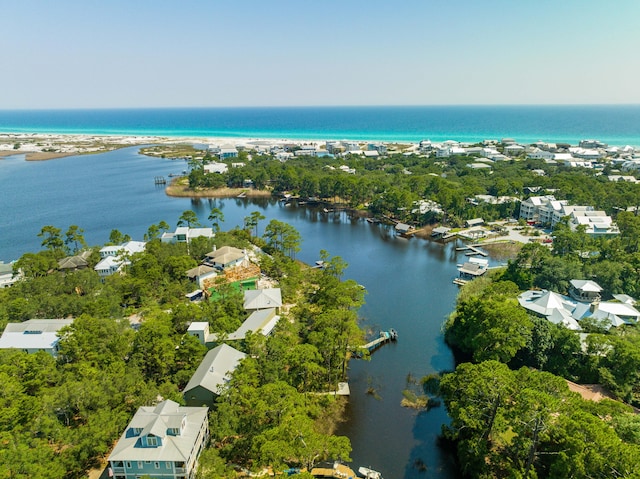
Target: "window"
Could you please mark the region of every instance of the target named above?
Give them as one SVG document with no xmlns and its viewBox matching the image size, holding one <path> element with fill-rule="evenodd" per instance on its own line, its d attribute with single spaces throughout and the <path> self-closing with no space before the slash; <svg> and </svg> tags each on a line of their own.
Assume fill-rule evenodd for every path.
<svg viewBox="0 0 640 479">
<path fill-rule="evenodd" d="M 127 461 L 126 463 L 126 467 L 130 469 L 132 467 L 131 462 Z"/>
<path fill-rule="evenodd" d="M 137 468 L 139 469 L 143 469 L 143 463 L 142 461 L 138 461 L 137 464 Z"/>
<path fill-rule="evenodd" d="M 147 446 L 158 446 L 158 441 L 156 437 L 154 436 L 147 436 L 146 443 L 147 441 Z M 149 462 L 150 464 L 150 461 Z"/>
<path fill-rule="evenodd" d="M 165 465 L 166 467 L 166 469 L 171 469 L 172 467 L 172 463 L 170 461 L 166 461 Z"/>
<path fill-rule="evenodd" d="M 159 462 L 155 462 L 154 465 L 155 469 L 160 469 L 160 464 Z"/>
</svg>

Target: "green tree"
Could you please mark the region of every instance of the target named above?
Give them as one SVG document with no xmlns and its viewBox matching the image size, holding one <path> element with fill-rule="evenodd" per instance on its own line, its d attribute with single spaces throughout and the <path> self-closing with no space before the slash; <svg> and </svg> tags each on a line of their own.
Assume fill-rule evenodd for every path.
<svg viewBox="0 0 640 479">
<path fill-rule="evenodd" d="M 216 232 L 220 232 L 220 223 L 224 221 L 224 214 L 218 207 L 212 208 L 208 218 L 212 223 L 213 230 Z"/>
<path fill-rule="evenodd" d="M 185 210 L 181 215 L 178 220 L 177 225 L 180 226 L 186 226 L 190 228 L 193 227 L 199 227 L 201 226 L 198 219 L 197 214 L 192 210 Z"/>
<path fill-rule="evenodd" d="M 64 242 L 61 236 L 61 229 L 55 227 L 51 225 L 45 225 L 38 234 L 39 237 L 43 238 L 42 242 L 42 246 L 58 255 L 64 254 Z"/>
<path fill-rule="evenodd" d="M 80 249 L 88 247 L 83 235 L 84 230 L 80 228 L 76 225 L 71 225 L 65 234 L 65 238 L 64 242 L 68 249 L 72 245 L 74 246 L 72 250 L 75 255 Z"/>
</svg>

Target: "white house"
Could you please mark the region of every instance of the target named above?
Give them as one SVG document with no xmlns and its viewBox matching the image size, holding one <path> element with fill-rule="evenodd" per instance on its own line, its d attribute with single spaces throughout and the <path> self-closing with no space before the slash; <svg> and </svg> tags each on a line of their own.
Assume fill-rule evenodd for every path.
<svg viewBox="0 0 640 479">
<path fill-rule="evenodd" d="M 193 239 L 199 237 L 204 237 L 210 239 L 215 237 L 215 234 L 211 228 L 200 228 L 178 227 L 173 233 L 167 232 L 163 233 L 161 237 L 161 242 L 171 243 L 184 242 L 189 243 Z"/>
<path fill-rule="evenodd" d="M 44 351 L 55 356 L 57 354 L 59 338 L 58 331 L 64 327 L 72 324 L 73 319 L 33 319 L 18 323 L 8 323 L 0 339 L 0 349 L 19 349 L 28 353 L 35 353 L 39 351 Z"/>
<path fill-rule="evenodd" d="M 213 162 L 206 164 L 203 168 L 205 172 L 206 173 L 215 173 L 222 174 L 227 172 L 228 170 L 228 165 L 224 163 L 214 162 Z"/>
<path fill-rule="evenodd" d="M 130 264 L 129 258 L 133 255 L 144 251 L 146 243 L 138 241 L 131 241 L 118 245 L 112 245 L 101 248 L 99 253 L 102 259 L 94 268 L 102 278 L 118 272 L 122 271 L 123 267 Z"/>
<path fill-rule="evenodd" d="M 5 263 L 0 260 L 0 288 L 10 287 L 18 281 L 24 277 L 21 270 L 14 274 L 13 267 L 13 262 L 9 263 Z"/>
</svg>

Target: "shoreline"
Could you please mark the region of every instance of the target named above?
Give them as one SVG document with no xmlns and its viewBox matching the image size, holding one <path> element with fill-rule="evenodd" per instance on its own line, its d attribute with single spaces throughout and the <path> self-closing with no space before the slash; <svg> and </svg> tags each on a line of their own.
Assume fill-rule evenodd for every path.
<svg viewBox="0 0 640 479">
<path fill-rule="evenodd" d="M 194 198 L 236 198 L 240 196 L 248 198 L 270 198 L 274 196 L 270 190 L 259 190 L 247 188 L 232 188 L 228 187 L 218 188 L 209 188 L 197 190 L 193 190 L 187 185 L 178 183 L 186 177 L 179 177 L 173 179 L 165 189 L 165 194 L 171 197 Z"/>
<path fill-rule="evenodd" d="M 104 153 L 132 146 L 187 144 L 220 147 L 231 145 L 248 149 L 261 149 L 272 146 L 299 145 L 319 146 L 329 141 L 350 141 L 361 145 L 372 144 L 381 144 L 389 147 L 391 151 L 420 153 L 418 148 L 421 142 L 402 139 L 376 139 L 368 138 L 344 140 L 345 138 L 324 139 L 316 138 L 302 138 L 237 136 L 172 136 L 103 134 L 5 133 L 0 133 L 0 160 L 10 156 L 25 155 L 26 161 L 43 161 L 73 156 Z M 485 142 L 498 142 L 502 139 L 489 137 L 481 140 L 468 141 L 463 139 L 457 140 L 453 134 L 450 138 L 461 146 L 479 144 Z M 425 134 L 423 140 L 435 145 L 443 142 L 429 140 L 429 134 Z M 516 144 L 529 145 L 534 144 L 527 141 L 523 141 Z M 623 146 L 609 142 L 609 147 Z"/>
</svg>

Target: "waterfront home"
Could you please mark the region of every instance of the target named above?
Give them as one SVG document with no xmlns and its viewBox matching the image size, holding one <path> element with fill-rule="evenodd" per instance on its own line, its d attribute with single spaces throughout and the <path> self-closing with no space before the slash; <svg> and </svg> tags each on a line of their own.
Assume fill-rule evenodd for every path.
<svg viewBox="0 0 640 479">
<path fill-rule="evenodd" d="M 217 276 L 217 271 L 214 267 L 206 265 L 199 265 L 185 272 L 186 276 L 192 281 L 198 284 L 199 288 L 204 288 L 204 280 Z"/>
<path fill-rule="evenodd" d="M 203 167 L 204 172 L 207 173 L 215 173 L 222 174 L 227 172 L 228 170 L 228 166 L 224 163 L 214 162 L 210 162 L 212 163 L 205 164 Z"/>
<path fill-rule="evenodd" d="M 468 228 L 474 227 L 476 226 L 480 226 L 484 224 L 484 219 L 482 218 L 474 218 L 465 221 L 465 226 Z"/>
<path fill-rule="evenodd" d="M 399 234 L 406 234 L 411 230 L 411 226 L 407 224 L 403 223 L 397 223 L 395 226 L 395 231 Z"/>
<path fill-rule="evenodd" d="M 183 397 L 186 404 L 191 406 L 202 405 L 213 406 L 215 400 L 223 391 L 230 379 L 231 375 L 245 356 L 247 355 L 226 344 L 221 344 L 208 352 L 187 384 L 183 392 Z"/>
<path fill-rule="evenodd" d="M 207 444 L 209 438 L 208 407 L 184 407 L 171 400 L 164 400 L 154 407 L 140 407 L 133 417 L 109 456 L 109 477 L 116 479 L 138 479 L 145 476 L 161 479 L 192 479 L 195 475 L 199 456 Z"/>
<path fill-rule="evenodd" d="M 267 289 L 248 290 L 244 291 L 244 304 L 243 306 L 245 310 L 261 310 L 275 308 L 276 310 L 276 314 L 279 314 L 280 309 L 282 306 L 281 288 L 265 288 Z"/>
<path fill-rule="evenodd" d="M 275 307 L 266 309 L 253 311 L 237 330 L 229 334 L 227 338 L 229 340 L 244 340 L 248 332 L 259 333 L 265 336 L 268 336 L 276 326 L 280 318 L 276 313 Z"/>
<path fill-rule="evenodd" d="M 203 228 L 177 227 L 174 233 L 166 232 L 161 235 L 161 241 L 167 243 L 188 243 L 195 238 L 200 237 L 204 237 L 210 239 L 214 238 L 215 234 L 212 228 L 205 227 Z"/>
<path fill-rule="evenodd" d="M 568 329 L 580 332 L 581 328 L 577 321 L 572 316 L 572 312 L 578 304 L 567 297 L 551 291 L 541 290 L 531 290 L 523 293 L 518 296 L 518 300 L 519 304 L 530 312 L 539 317 L 543 317 L 556 324 L 560 324 Z"/>
<path fill-rule="evenodd" d="M 57 354 L 59 338 L 58 333 L 65 326 L 71 325 L 74 319 L 32 319 L 18 323 L 8 323 L 0 339 L 0 349 L 19 349 L 30 354 L 40 351 L 44 351 L 54 356 Z"/>
<path fill-rule="evenodd" d="M 570 281 L 569 295 L 577 301 L 590 303 L 601 300 L 601 293 L 604 289 L 595 282 L 590 280 L 582 280 L 574 279 Z"/>
<path fill-rule="evenodd" d="M 224 246 L 207 253 L 204 262 L 206 265 L 223 270 L 240 264 L 248 258 L 246 251 L 230 246 Z"/>
</svg>

